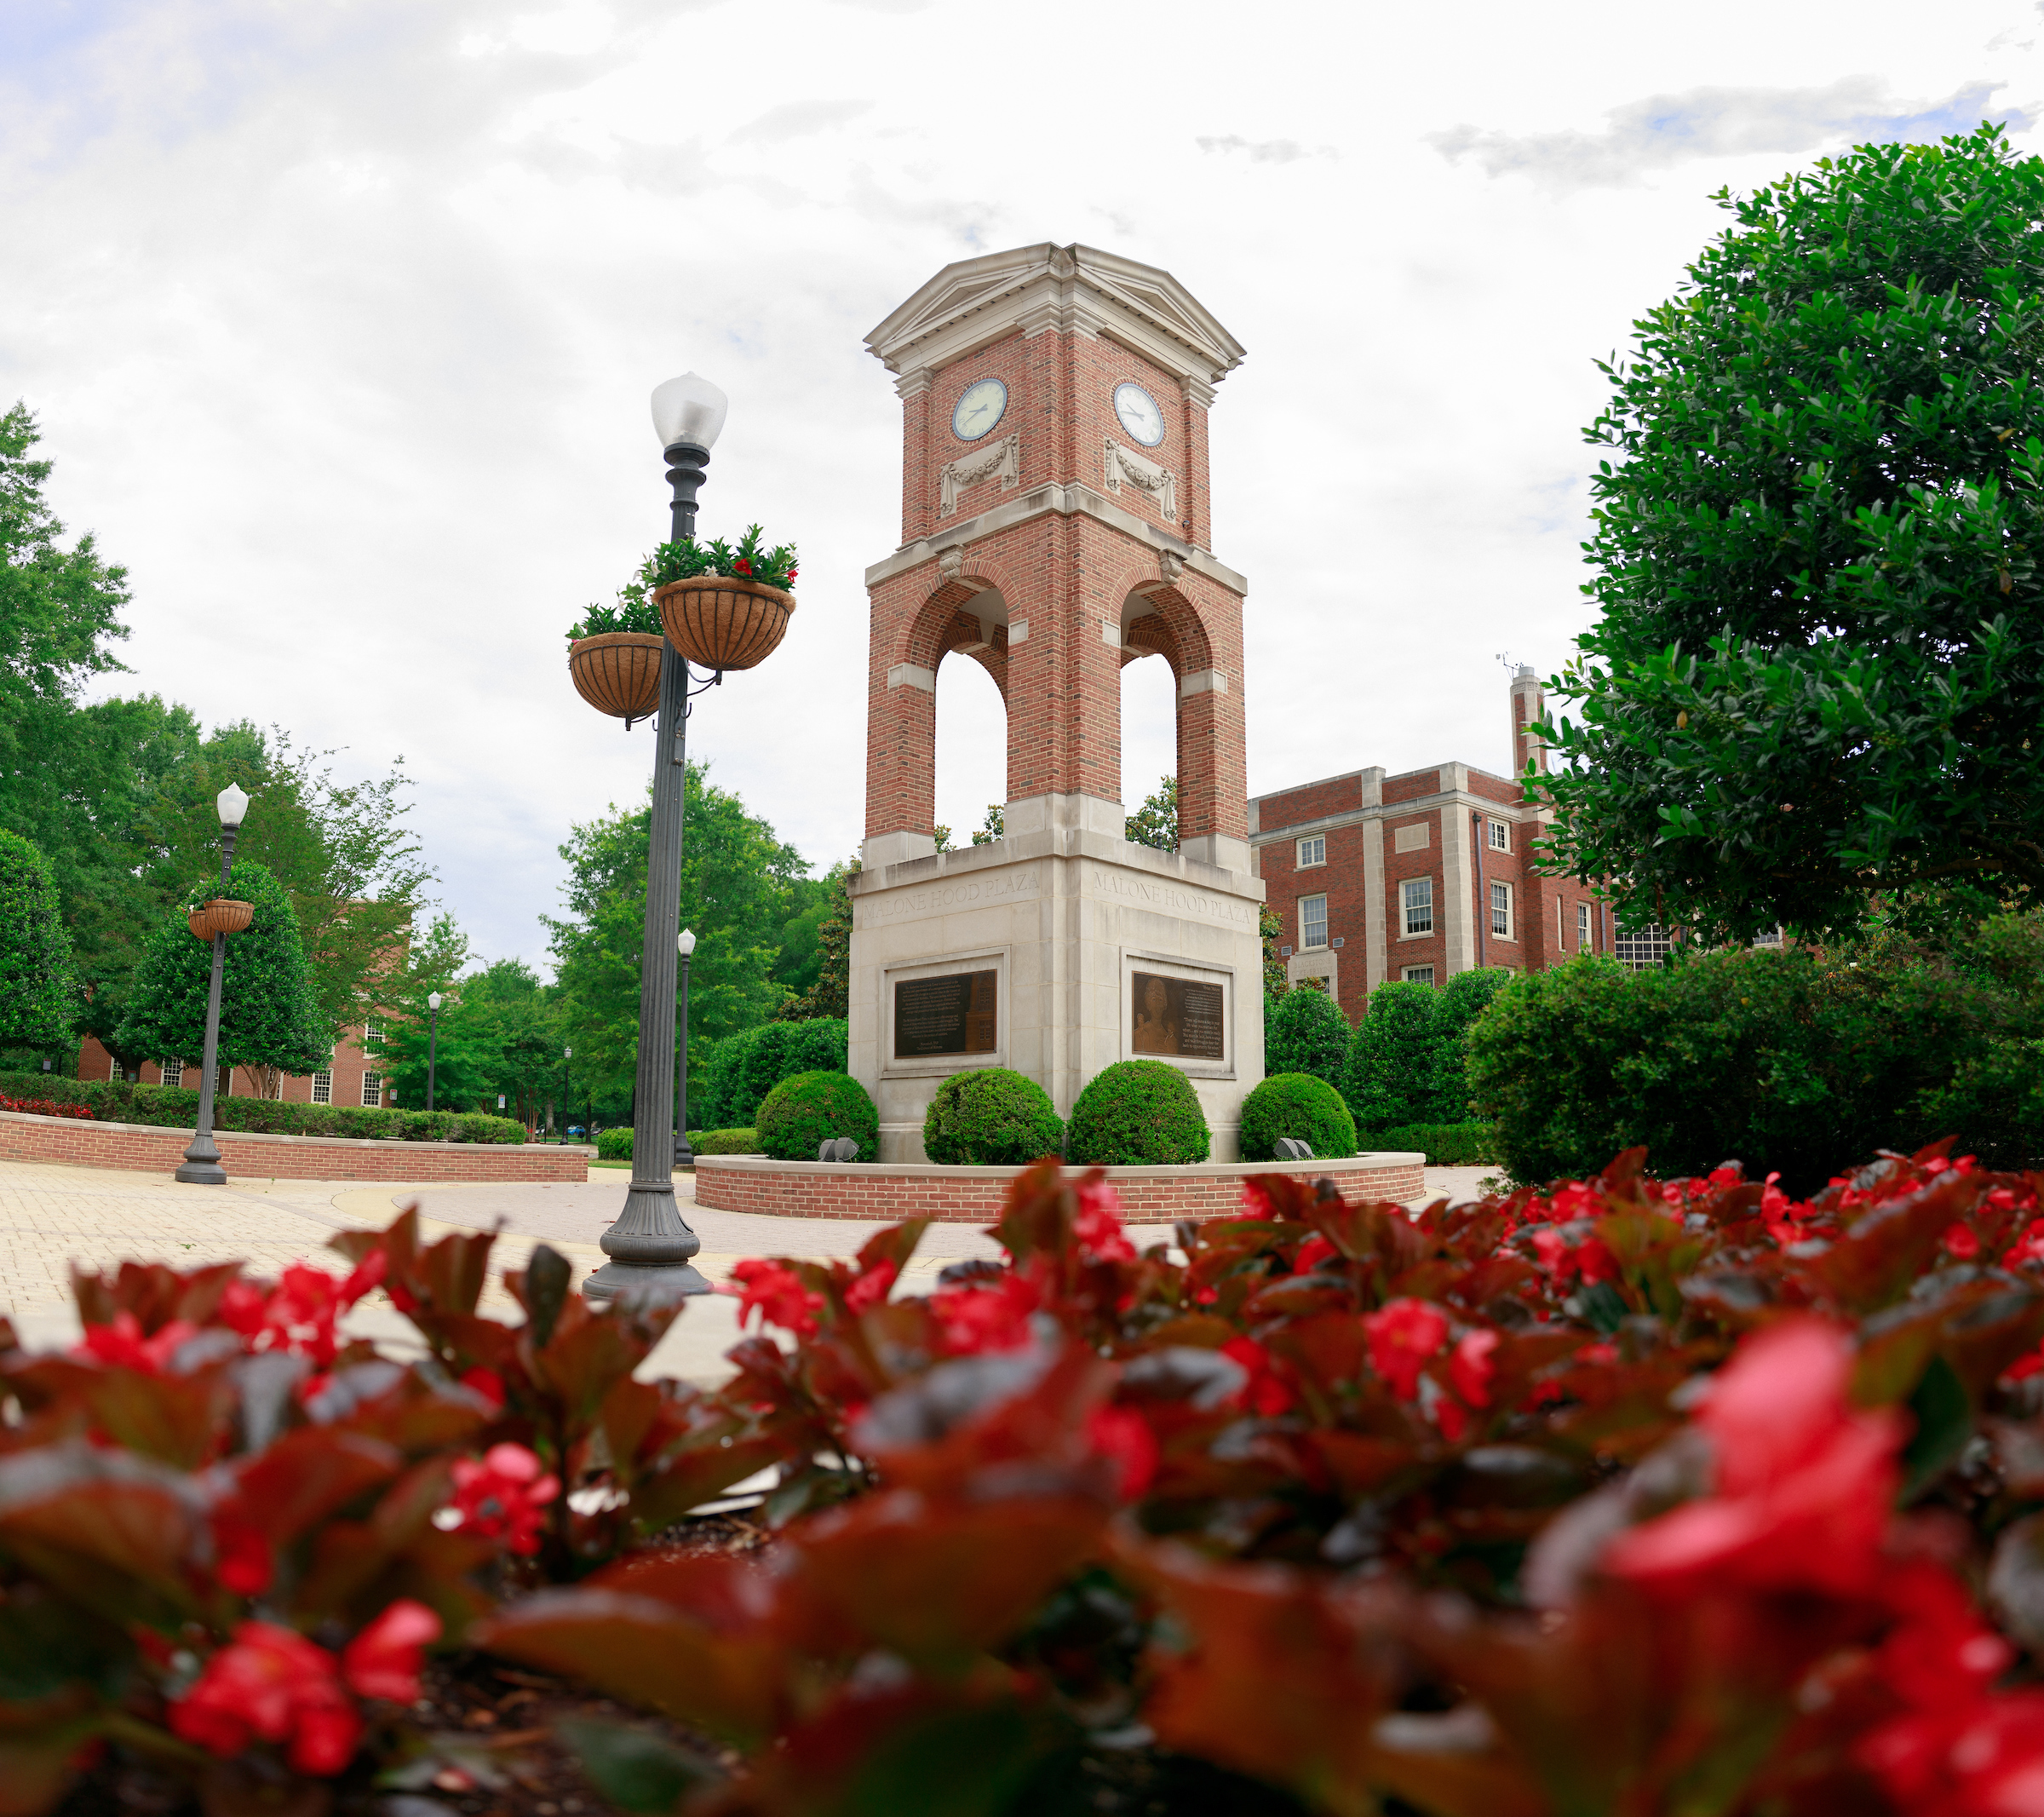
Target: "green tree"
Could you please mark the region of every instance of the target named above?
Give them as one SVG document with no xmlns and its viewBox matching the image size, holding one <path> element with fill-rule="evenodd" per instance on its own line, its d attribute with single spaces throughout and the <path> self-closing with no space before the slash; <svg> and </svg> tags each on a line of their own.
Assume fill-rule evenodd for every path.
<svg viewBox="0 0 2044 1817">
<path fill-rule="evenodd" d="M 971 834 L 971 842 L 975 846 L 990 844 L 1005 837 L 1003 804 L 990 803 L 981 828 Z"/>
<path fill-rule="evenodd" d="M 56 888 L 48 864 L 36 847 L 20 837 L 0 830 L 0 1044 L 44 1050 L 67 1049 L 72 1041 L 72 1021 L 81 1004 L 69 939 L 62 921 Z"/>
<path fill-rule="evenodd" d="M 380 981 L 378 998 L 384 1013 L 384 1035 L 376 1044 L 384 1072 L 399 1104 L 412 1109 L 425 1107 L 430 1064 L 436 1110 L 494 1109 L 495 1081 L 502 1061 L 502 1045 L 489 1017 L 470 1000 L 461 975 L 470 962 L 469 941 L 451 917 L 442 913 L 433 917 L 423 935 L 411 944 L 402 972 Z M 444 998 L 435 1023 L 428 998 L 437 991 Z"/>
<path fill-rule="evenodd" d="M 1266 903 L 1260 910 L 1259 919 L 1262 952 L 1263 986 L 1267 1006 L 1273 1000 L 1284 996 L 1290 987 L 1284 963 L 1278 954 L 1278 946 L 1283 932 L 1283 920 L 1278 911 Z"/>
<path fill-rule="evenodd" d="M 237 860 L 223 893 L 210 882 L 187 890 L 183 905 L 161 917 L 149 939 L 117 1038 L 123 1053 L 196 1061 L 203 1055 L 211 963 L 211 943 L 194 939 L 187 923 L 187 910 L 220 894 L 255 906 L 250 927 L 227 938 L 220 1027 L 219 1058 L 223 1078 L 237 1066 L 251 1069 L 256 1095 L 274 1097 L 282 1075 L 304 1075 L 327 1067 L 333 1053 L 330 1030 L 313 994 L 295 916 L 282 887 L 261 864 Z"/>
<path fill-rule="evenodd" d="M 485 1086 L 485 1108 L 494 1112 L 496 1095 L 506 1098 L 506 1112 L 530 1126 L 537 1126 L 549 1086 L 559 1089 L 562 1044 L 557 996 L 522 959 L 501 958 L 468 975 L 458 983 L 462 1009 L 494 1044 L 497 1053 L 491 1080 Z"/>
<path fill-rule="evenodd" d="M 2044 163 L 2013 154 L 1996 126 L 1933 145 L 1867 145 L 1740 198 L 1720 193 L 1737 222 L 1702 252 L 1681 293 L 1637 322 L 1630 358 L 1608 366 L 1611 396 L 1588 438 L 1611 452 L 1593 476 L 1593 597 L 1600 615 L 1552 692 L 1578 711 L 1544 727 L 1564 766 L 1530 787 L 1557 811 L 1548 842 L 1553 867 L 1608 883 L 1624 922 L 1687 924 L 1707 941 L 1744 939 L 1780 923 L 1801 931 L 1858 925 L 1873 902 L 1969 892 L 1979 904 L 2044 902 Z"/>
<path fill-rule="evenodd" d="M 1178 784 L 1175 773 L 1162 776 L 1157 790 L 1147 797 L 1136 813 L 1128 818 L 1126 831 L 1127 840 L 1168 852 L 1175 851 L 1178 842 Z"/>
<path fill-rule="evenodd" d="M 1438 1041 L 1433 1119 L 1443 1123 L 1461 1123 L 1472 1118 L 1472 1087 L 1467 1075 L 1467 1038 L 1470 1029 L 1513 980 L 1513 973 L 1497 967 L 1457 973 L 1438 989 L 1437 1009 Z"/>
<path fill-rule="evenodd" d="M 863 867 L 856 856 L 835 865 L 822 882 L 825 891 L 825 911 L 817 928 L 817 975 L 812 986 L 801 996 L 789 998 L 779 1013 L 783 1020 L 804 1021 L 820 1017 L 843 1018 L 848 1015 L 849 949 L 853 923 L 853 910 L 847 881 Z"/>
<path fill-rule="evenodd" d="M 691 968 L 690 1047 L 772 1018 L 786 995 L 772 976 L 778 949 L 771 940 L 785 918 L 794 885 L 807 876 L 808 865 L 737 796 L 708 783 L 704 766 L 691 763 L 687 774 L 680 917 L 698 937 Z M 575 1048 L 576 1091 L 629 1090 L 635 1066 L 651 808 L 621 813 L 614 808 L 606 817 L 575 828 L 560 854 L 571 865 L 565 917 L 546 917 L 561 998 L 563 1039 Z"/>
<path fill-rule="evenodd" d="M 1269 1077 L 1289 1074 L 1309 1074 L 1341 1090 L 1352 1036 L 1347 1019 L 1324 990 L 1292 990 L 1278 999 L 1266 999 L 1265 1072 Z"/>
<path fill-rule="evenodd" d="M 1429 985 L 1394 981 L 1379 985 L 1369 996 L 1367 1009 L 1352 1041 L 1342 1089 L 1359 1131 L 1374 1131 L 1433 1120 L 1436 1106 L 1438 1055 L 1441 1032 L 1439 993 Z"/>
</svg>

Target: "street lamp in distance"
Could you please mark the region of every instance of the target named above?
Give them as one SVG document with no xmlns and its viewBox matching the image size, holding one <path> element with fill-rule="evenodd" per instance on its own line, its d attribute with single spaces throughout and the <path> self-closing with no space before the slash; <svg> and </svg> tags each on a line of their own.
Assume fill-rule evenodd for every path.
<svg viewBox="0 0 2044 1817">
<path fill-rule="evenodd" d="M 566 1118 L 571 1113 L 570 1103 L 570 1063 L 572 1056 L 572 1045 L 564 1045 L 564 1079 L 561 1100 L 561 1117 L 560 1140 L 565 1145 L 567 1132 Z"/>
<path fill-rule="evenodd" d="M 442 994 L 436 991 L 428 994 L 429 1018 L 429 1040 L 428 1075 L 426 1108 L 430 1114 L 435 1107 L 435 1073 L 437 1054 L 437 1015 L 443 1000 Z"/>
<path fill-rule="evenodd" d="M 690 961 L 697 942 L 692 930 L 685 928 L 678 934 L 677 946 L 680 962 L 679 1016 L 676 1050 L 677 1092 L 678 1097 L 674 1165 L 677 1171 L 694 1167 L 695 1157 L 688 1138 L 687 1090 L 688 998 Z"/>
<path fill-rule="evenodd" d="M 212 957 L 204 1048 L 200 1101 L 194 1136 L 174 1177 L 185 1183 L 225 1184 L 227 1178 L 213 1131 L 226 938 L 225 929 L 216 924 L 212 934 Z M 247 794 L 232 783 L 216 796 L 216 811 L 223 831 L 219 886 L 223 898 L 227 888 L 235 842 L 250 802 Z"/>
</svg>

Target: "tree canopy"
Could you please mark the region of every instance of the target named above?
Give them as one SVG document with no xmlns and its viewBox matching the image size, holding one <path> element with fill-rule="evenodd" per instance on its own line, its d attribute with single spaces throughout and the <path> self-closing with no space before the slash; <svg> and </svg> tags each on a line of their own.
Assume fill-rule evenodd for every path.
<svg viewBox="0 0 2044 1817">
<path fill-rule="evenodd" d="M 1550 863 L 1608 884 L 1624 921 L 1685 923 L 1707 939 L 1744 938 L 1779 923 L 1809 931 L 1856 926 L 1873 904 L 1971 891 L 1981 903 L 2044 904 L 2044 160 L 2014 156 L 1997 127 L 1932 145 L 1868 145 L 1742 198 L 1718 197 L 1737 222 L 1704 250 L 1679 294 L 1639 320 L 1629 357 L 1610 364 L 1611 399 L 1588 437 L 1611 451 L 1594 475 L 1591 595 L 1600 613 L 1553 693 L 1576 709 L 1546 727 L 1562 767 L 1531 787 L 1555 807 Z"/>
</svg>

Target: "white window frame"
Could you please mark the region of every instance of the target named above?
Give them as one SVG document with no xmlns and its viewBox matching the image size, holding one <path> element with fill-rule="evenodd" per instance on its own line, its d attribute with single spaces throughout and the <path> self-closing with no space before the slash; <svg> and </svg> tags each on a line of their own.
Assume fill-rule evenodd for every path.
<svg viewBox="0 0 2044 1817">
<path fill-rule="evenodd" d="M 330 1105 L 332 1099 L 333 1072 L 330 1070 L 313 1072 L 311 1076 L 310 1101 L 315 1104 Z"/>
<path fill-rule="evenodd" d="M 363 1076 L 361 1092 L 361 1101 L 364 1107 L 383 1107 L 383 1075 L 377 1072 L 365 1071 Z"/>
<path fill-rule="evenodd" d="M 1634 932 L 1619 932 L 1614 940 L 1614 955 L 1623 966 L 1636 971 L 1659 963 L 1672 950 L 1671 930 L 1658 924 L 1650 924 Z"/>
<path fill-rule="evenodd" d="M 1488 842 L 1490 849 L 1509 854 L 1512 850 L 1510 822 L 1491 818 L 1488 822 Z"/>
<path fill-rule="evenodd" d="M 363 1037 L 365 1045 L 383 1041 L 385 1035 L 384 1026 L 381 1022 L 366 1021 L 363 1026 Z"/>
<path fill-rule="evenodd" d="M 1323 866 L 1326 861 L 1326 842 L 1324 834 L 1300 838 L 1296 842 L 1296 866 L 1300 869 Z"/>
<path fill-rule="evenodd" d="M 181 1060 L 175 1059 L 158 1061 L 162 1083 L 166 1088 L 177 1089 L 181 1087 L 184 1062 Z"/>
<path fill-rule="evenodd" d="M 1491 880 L 1490 888 L 1490 916 L 1489 930 L 1492 938 L 1515 940 L 1513 886 L 1509 883 L 1499 880 Z"/>
<path fill-rule="evenodd" d="M 1435 967 L 1431 964 L 1408 966 L 1402 968 L 1401 979 L 1404 982 L 1423 984 L 1433 987 L 1436 983 Z"/>
<path fill-rule="evenodd" d="M 1576 913 L 1577 951 L 1590 950 L 1594 943 L 1593 906 L 1587 902 L 1578 902 Z"/>
<path fill-rule="evenodd" d="M 1302 952 L 1321 950 L 1328 946 L 1328 897 L 1323 893 L 1298 898 L 1297 904 L 1299 915 L 1300 947 Z M 1312 937 L 1312 923 L 1308 915 L 1309 906 L 1318 905 L 1318 940 Z"/>
<path fill-rule="evenodd" d="M 1783 929 L 1778 925 L 1772 929 L 1755 935 L 1751 943 L 1755 947 L 1782 947 L 1785 943 Z"/>
<path fill-rule="evenodd" d="M 1435 932 L 1435 910 L 1433 877 L 1401 879 L 1399 887 L 1400 892 L 1402 938 L 1429 937 Z M 1423 923 L 1415 919 L 1421 915 L 1424 918 Z"/>
</svg>

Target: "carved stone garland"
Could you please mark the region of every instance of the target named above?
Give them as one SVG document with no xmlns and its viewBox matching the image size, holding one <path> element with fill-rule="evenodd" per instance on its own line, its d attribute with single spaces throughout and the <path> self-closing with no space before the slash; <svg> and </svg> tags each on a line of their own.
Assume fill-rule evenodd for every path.
<svg viewBox="0 0 2044 1817">
<path fill-rule="evenodd" d="M 1015 488 L 1019 480 L 1019 434 L 1013 434 L 996 443 L 947 463 L 940 469 L 939 515 L 948 515 L 956 510 L 960 490 L 997 474 L 1005 490 Z"/>
<path fill-rule="evenodd" d="M 1175 475 L 1172 472 L 1122 446 L 1110 437 L 1105 440 L 1104 479 L 1107 492 L 1118 492 L 1125 481 L 1156 498 L 1163 518 L 1169 522 L 1177 520 Z"/>
</svg>

